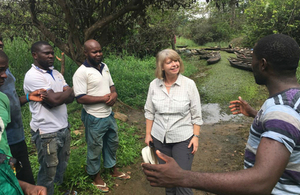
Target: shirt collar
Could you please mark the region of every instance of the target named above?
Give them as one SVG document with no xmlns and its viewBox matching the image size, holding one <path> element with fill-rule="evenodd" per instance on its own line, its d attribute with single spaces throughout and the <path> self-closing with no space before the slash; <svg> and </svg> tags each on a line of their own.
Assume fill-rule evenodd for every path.
<svg viewBox="0 0 300 195">
<path fill-rule="evenodd" d="M 100 70 L 99 70 L 93 66 L 90 65 L 87 61 L 86 59 L 83 64 L 84 66 L 89 67 L 95 68 L 97 70 L 102 74 L 102 71 L 105 65 L 102 61 L 100 64 Z"/>
<path fill-rule="evenodd" d="M 95 67 L 90 65 L 87 61 L 86 59 L 83 64 L 84 66 L 89 67 L 94 67 L 95 69 Z M 100 64 L 101 66 L 100 67 L 104 66 L 105 65 L 102 61 Z"/>
<path fill-rule="evenodd" d="M 39 71 L 43 73 L 47 73 L 49 71 L 47 70 L 42 69 L 37 66 L 33 64 L 32 63 L 32 67 L 33 67 Z M 54 66 L 50 66 L 52 67 L 49 67 L 50 71 L 53 71 L 54 70 Z"/>
<path fill-rule="evenodd" d="M 182 75 L 180 74 L 179 73 L 177 79 L 174 83 L 174 84 L 180 86 L 182 82 Z M 160 79 L 159 84 L 160 87 L 164 85 L 164 83 L 163 79 Z"/>
</svg>

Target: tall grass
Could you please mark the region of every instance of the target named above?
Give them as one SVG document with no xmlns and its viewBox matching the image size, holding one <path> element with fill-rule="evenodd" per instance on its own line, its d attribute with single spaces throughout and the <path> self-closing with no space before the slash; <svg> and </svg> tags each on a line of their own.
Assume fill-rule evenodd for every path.
<svg viewBox="0 0 300 195">
<path fill-rule="evenodd" d="M 125 103 L 132 106 L 137 108 L 141 108 L 144 106 L 147 95 L 148 89 L 150 83 L 155 77 L 154 73 L 156 68 L 155 61 L 155 57 L 149 56 L 143 59 L 139 59 L 132 56 L 123 55 L 123 57 L 119 57 L 115 55 L 110 55 L 103 61 L 108 65 L 118 93 L 118 98 Z M 183 75 L 188 76 L 192 74 L 197 70 L 195 65 L 191 64 L 189 61 L 189 57 L 183 55 L 182 58 L 184 62 L 185 66 L 185 70 Z"/>
</svg>

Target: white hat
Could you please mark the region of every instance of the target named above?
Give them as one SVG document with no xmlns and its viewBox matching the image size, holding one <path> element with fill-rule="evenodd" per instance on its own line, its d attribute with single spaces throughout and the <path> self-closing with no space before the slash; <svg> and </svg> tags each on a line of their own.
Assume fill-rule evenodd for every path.
<svg viewBox="0 0 300 195">
<path fill-rule="evenodd" d="M 143 159 L 145 163 L 155 164 L 159 164 L 157 158 L 155 154 L 154 148 L 152 147 L 147 146 L 143 148 L 141 152 L 142 154 Z"/>
</svg>

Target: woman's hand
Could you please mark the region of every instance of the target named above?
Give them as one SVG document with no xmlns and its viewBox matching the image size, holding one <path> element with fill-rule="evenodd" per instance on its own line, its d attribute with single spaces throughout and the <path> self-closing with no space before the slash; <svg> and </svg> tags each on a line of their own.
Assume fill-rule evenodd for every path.
<svg viewBox="0 0 300 195">
<path fill-rule="evenodd" d="M 146 135 L 145 139 L 145 143 L 149 146 L 149 143 L 152 142 L 153 144 L 153 140 L 151 134 L 150 135 Z"/>
<path fill-rule="evenodd" d="M 195 153 L 198 149 L 198 145 L 199 141 L 197 137 L 193 136 L 193 137 L 190 142 L 188 146 L 188 148 L 193 147 L 193 149 L 192 154 L 196 154 Z"/>
</svg>

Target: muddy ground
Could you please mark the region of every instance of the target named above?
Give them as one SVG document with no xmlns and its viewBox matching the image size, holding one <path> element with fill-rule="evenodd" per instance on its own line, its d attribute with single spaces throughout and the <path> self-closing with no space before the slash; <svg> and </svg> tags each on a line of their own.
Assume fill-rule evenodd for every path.
<svg viewBox="0 0 300 195">
<path fill-rule="evenodd" d="M 199 140 L 199 149 L 194 158 L 192 169 L 193 171 L 210 172 L 216 172 L 231 171 L 243 169 L 243 158 L 245 145 L 247 140 L 248 132 L 251 123 L 251 119 L 242 117 L 242 119 L 235 122 L 227 122 L 221 121 L 214 123 L 201 125 L 201 137 Z M 150 186 L 141 169 L 140 163 L 142 163 L 142 159 L 140 156 L 139 163 L 127 167 L 123 167 L 122 170 L 131 173 L 131 179 L 127 181 L 116 180 L 115 186 L 110 190 L 109 194 L 124 195 L 146 195 L 150 194 L 157 195 L 164 195 L 164 188 L 155 188 Z M 145 143 L 143 140 L 145 132 L 145 120 L 142 111 L 129 108 L 123 108 L 121 112 L 126 113 L 129 119 L 128 123 L 138 126 L 141 136 L 141 142 Z M 194 195 L 199 195 L 212 194 L 194 189 Z"/>
</svg>

